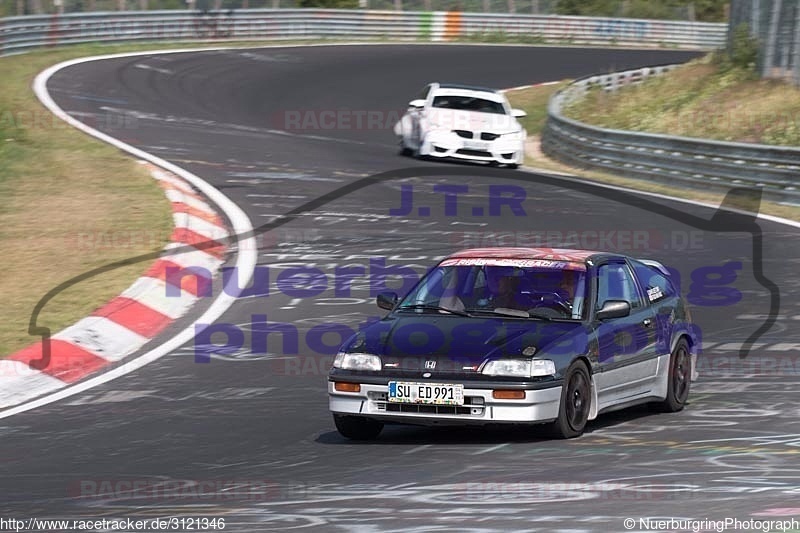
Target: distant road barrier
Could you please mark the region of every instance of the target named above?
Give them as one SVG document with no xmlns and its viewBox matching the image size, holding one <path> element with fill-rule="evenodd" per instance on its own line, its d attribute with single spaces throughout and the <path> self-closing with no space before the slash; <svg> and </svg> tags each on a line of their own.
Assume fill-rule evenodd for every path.
<svg viewBox="0 0 800 533">
<path fill-rule="evenodd" d="M 153 11 L 74 13 L 59 15 L 38 15 L 0 19 L 0 55 L 22 52 L 37 48 L 76 43 L 101 42 L 221 40 L 370 39 L 411 40 L 429 42 L 467 40 L 489 40 L 501 42 L 557 43 L 712 49 L 726 44 L 727 26 L 723 23 L 700 23 L 696 22 L 487 13 L 371 11 L 320 9 L 253 9 L 222 11 Z"/>
<path fill-rule="evenodd" d="M 549 102 L 548 118 L 542 137 L 542 149 L 545 154 L 563 162 L 584 168 L 600 170 L 619 175 L 671 184 L 683 184 L 696 188 L 710 189 L 748 186 L 762 190 L 766 198 L 800 202 L 800 148 L 744 143 L 736 143 L 612 129 L 597 127 L 568 118 L 562 112 L 564 106 L 581 99 L 592 88 L 614 91 L 629 84 L 638 83 L 651 76 L 662 74 L 679 65 L 644 68 L 609 74 L 586 77 L 575 82 L 555 94 Z"/>
</svg>

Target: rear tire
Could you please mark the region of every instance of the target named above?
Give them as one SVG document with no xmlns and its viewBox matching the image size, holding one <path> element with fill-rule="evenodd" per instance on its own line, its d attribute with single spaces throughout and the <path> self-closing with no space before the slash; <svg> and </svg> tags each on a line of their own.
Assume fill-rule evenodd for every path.
<svg viewBox="0 0 800 533">
<path fill-rule="evenodd" d="M 334 422 L 339 433 L 346 438 L 353 440 L 373 440 L 379 435 L 385 425 L 378 421 L 362 417 L 346 415 L 333 414 Z"/>
<path fill-rule="evenodd" d="M 555 438 L 566 439 L 573 438 L 582 435 L 587 424 L 591 406 L 591 379 L 586 365 L 580 361 L 576 361 L 571 364 L 566 373 L 563 385 L 558 417 L 550 426 L 550 432 Z"/>
<path fill-rule="evenodd" d="M 681 338 L 676 345 L 670 356 L 667 395 L 664 401 L 651 404 L 655 411 L 668 413 L 681 411 L 684 407 L 688 398 L 691 384 L 692 362 L 688 344 L 684 338 Z"/>
</svg>

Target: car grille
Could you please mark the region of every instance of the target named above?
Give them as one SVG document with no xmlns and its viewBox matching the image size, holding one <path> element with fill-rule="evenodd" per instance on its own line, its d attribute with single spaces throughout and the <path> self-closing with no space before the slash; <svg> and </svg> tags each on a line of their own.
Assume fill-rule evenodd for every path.
<svg viewBox="0 0 800 533">
<path fill-rule="evenodd" d="M 485 407 L 483 398 L 479 396 L 465 396 L 465 402 L 463 406 L 398 403 L 388 402 L 385 393 L 379 393 L 371 398 L 377 411 L 391 413 L 416 414 L 450 415 L 467 416 L 483 416 L 485 411 Z"/>
<path fill-rule="evenodd" d="M 498 138 L 500 135 L 498 134 L 483 132 L 480 137 L 483 140 L 492 141 Z"/>
<path fill-rule="evenodd" d="M 475 150 L 469 149 L 460 149 L 456 151 L 458 154 L 465 155 L 480 157 L 492 157 L 492 154 L 486 151 Z"/>
<path fill-rule="evenodd" d="M 463 138 L 472 139 L 474 134 L 470 131 L 466 130 L 453 130 L 458 136 Z"/>
</svg>

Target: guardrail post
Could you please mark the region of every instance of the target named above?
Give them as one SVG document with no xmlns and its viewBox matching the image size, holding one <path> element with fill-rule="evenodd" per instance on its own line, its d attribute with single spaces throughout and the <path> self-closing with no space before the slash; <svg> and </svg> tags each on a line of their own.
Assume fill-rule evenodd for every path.
<svg viewBox="0 0 800 533">
<path fill-rule="evenodd" d="M 757 38 L 760 30 L 760 0 L 752 0 L 751 8 L 751 24 L 750 33 L 752 38 Z"/>
<path fill-rule="evenodd" d="M 766 45 L 765 58 L 762 74 L 762 77 L 769 77 L 771 69 L 773 69 L 773 64 L 775 52 L 777 45 L 777 32 L 780 16 L 782 4 L 782 0 L 774 0 L 773 7 L 770 19 Z"/>
<path fill-rule="evenodd" d="M 30 11 L 35 14 L 38 15 L 44 14 L 44 10 L 43 9 L 41 0 L 29 0 L 29 3 Z"/>
<path fill-rule="evenodd" d="M 795 12 L 796 10 L 794 33 L 792 47 L 792 78 L 795 85 L 800 84 L 800 6 L 795 6 Z"/>
</svg>

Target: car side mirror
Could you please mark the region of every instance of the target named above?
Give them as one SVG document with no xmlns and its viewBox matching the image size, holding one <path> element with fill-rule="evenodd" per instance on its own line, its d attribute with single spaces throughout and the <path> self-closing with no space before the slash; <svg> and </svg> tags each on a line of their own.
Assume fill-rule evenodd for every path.
<svg viewBox="0 0 800 533">
<path fill-rule="evenodd" d="M 629 302 L 622 300 L 607 300 L 602 307 L 596 314 L 598 320 L 602 320 L 625 317 L 630 315 L 631 307 Z"/>
<path fill-rule="evenodd" d="M 416 99 L 411 101 L 410 101 L 408 105 L 412 108 L 419 109 L 424 108 L 425 106 L 426 101 L 423 99 Z"/>
<path fill-rule="evenodd" d="M 397 303 L 398 299 L 398 295 L 393 292 L 382 292 L 377 295 L 377 306 L 382 309 L 391 310 L 394 308 Z"/>
<path fill-rule="evenodd" d="M 512 109 L 511 112 L 512 116 L 516 118 L 521 118 L 527 116 L 527 114 L 524 110 L 518 109 Z"/>
</svg>

